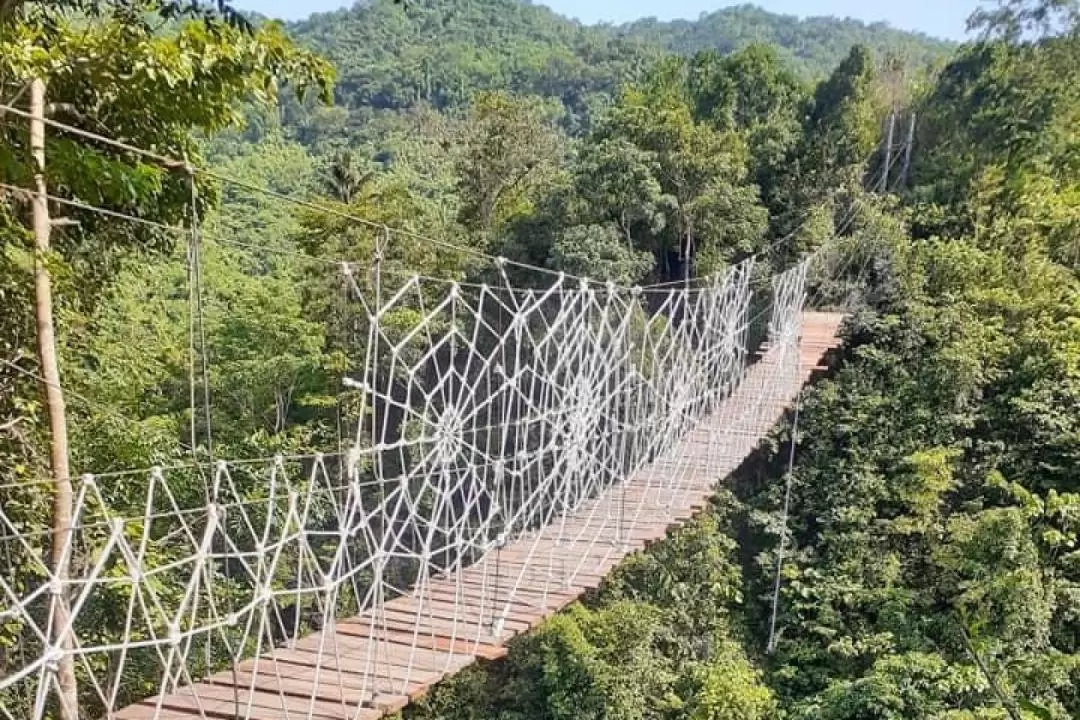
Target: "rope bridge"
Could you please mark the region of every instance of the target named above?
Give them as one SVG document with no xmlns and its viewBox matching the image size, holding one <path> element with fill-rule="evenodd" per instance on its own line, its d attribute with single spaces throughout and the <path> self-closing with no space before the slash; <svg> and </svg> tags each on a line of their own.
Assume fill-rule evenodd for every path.
<svg viewBox="0 0 1080 720">
<path fill-rule="evenodd" d="M 63 540 L 70 575 L 57 579 L 45 560 L 49 537 L 26 532 L 17 507 L 0 507 L 0 627 L 18 642 L 0 649 L 0 715 L 15 720 L 57 717 L 64 699 L 55 676 L 65 656 L 75 658 L 80 717 L 118 719 L 368 720 L 402 707 L 442 677 L 476 660 L 504 655 L 504 643 L 595 586 L 614 565 L 702 507 L 716 481 L 734 469 L 769 431 L 836 337 L 840 315 L 805 312 L 808 259 L 772 278 L 764 292 L 754 292 L 752 260 L 702 284 L 651 293 L 558 277 L 548 289 L 519 289 L 504 272 L 498 284 L 467 286 L 412 277 L 386 296 L 363 292 L 350 267 L 344 273 L 367 335 L 361 375 L 344 379 L 358 419 L 355 440 L 341 453 L 153 469 L 144 477 L 83 477 L 76 486 L 74 529 Z M 53 628 L 55 604 L 64 603 L 67 626 Z M 140 491 L 141 508 L 117 499 Z"/>
</svg>

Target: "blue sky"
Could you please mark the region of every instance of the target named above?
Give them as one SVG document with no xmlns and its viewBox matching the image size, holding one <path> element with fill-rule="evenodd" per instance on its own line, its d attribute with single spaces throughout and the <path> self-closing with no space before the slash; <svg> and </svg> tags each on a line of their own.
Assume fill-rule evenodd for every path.
<svg viewBox="0 0 1080 720">
<path fill-rule="evenodd" d="M 771 11 L 802 16 L 813 15 L 829 15 L 855 18 L 869 22 L 885 21 L 897 28 L 923 31 L 932 35 L 953 39 L 963 39 L 966 18 L 978 4 L 978 0 L 874 0 L 755 0 L 757 4 Z M 591 23 L 600 21 L 621 22 L 654 15 L 661 19 L 684 18 L 693 19 L 703 12 L 708 12 L 727 5 L 740 4 L 745 1 L 705 0 L 548 0 L 543 3 L 563 14 Z M 350 0 L 303 0 L 235 0 L 237 7 L 258 11 L 269 16 L 297 20 L 313 12 L 331 10 L 352 4 Z"/>
</svg>

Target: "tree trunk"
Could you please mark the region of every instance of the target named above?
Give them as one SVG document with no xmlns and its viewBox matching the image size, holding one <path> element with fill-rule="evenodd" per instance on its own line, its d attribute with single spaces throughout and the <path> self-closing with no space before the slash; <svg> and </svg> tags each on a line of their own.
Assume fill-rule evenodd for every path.
<svg viewBox="0 0 1080 720">
<path fill-rule="evenodd" d="M 38 352 L 42 376 L 42 385 L 50 434 L 50 461 L 53 480 L 52 533 L 50 562 L 55 583 L 51 603 L 51 641 L 60 652 L 56 670 L 61 716 L 65 720 L 78 720 L 79 713 L 71 631 L 67 628 L 70 618 L 66 586 L 69 572 L 72 525 L 72 489 L 68 459 L 68 442 L 65 404 L 60 382 L 54 326 L 51 277 L 47 264 L 50 247 L 50 223 L 45 175 L 45 127 L 44 122 L 45 84 L 41 79 L 34 79 L 31 86 L 30 111 L 30 141 L 36 193 L 33 199 L 33 228 L 35 236 L 35 306 Z"/>
<path fill-rule="evenodd" d="M 907 142 L 904 151 L 904 155 L 900 183 L 902 188 L 906 189 L 908 184 L 909 173 L 913 149 L 915 128 L 916 128 L 916 113 L 912 109 L 909 124 Z"/>
<path fill-rule="evenodd" d="M 888 190 L 889 172 L 891 165 L 896 115 L 895 110 L 890 112 L 886 139 L 885 144 L 884 162 L 882 168 L 882 176 L 880 182 L 879 190 L 882 194 Z"/>
</svg>

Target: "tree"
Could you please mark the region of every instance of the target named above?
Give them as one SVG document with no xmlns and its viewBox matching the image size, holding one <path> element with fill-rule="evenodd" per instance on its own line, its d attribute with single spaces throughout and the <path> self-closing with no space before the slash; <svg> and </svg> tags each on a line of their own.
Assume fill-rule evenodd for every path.
<svg viewBox="0 0 1080 720">
<path fill-rule="evenodd" d="M 701 686 L 690 703 L 689 720 L 767 720 L 775 717 L 778 709 L 769 688 L 762 683 L 761 674 L 753 668 L 735 643 L 726 642 L 713 659 L 698 674 L 697 680 Z"/>
<path fill-rule="evenodd" d="M 664 279 L 678 279 L 693 276 L 695 263 L 701 251 L 721 262 L 728 261 L 759 243 L 765 231 L 765 213 L 758 207 L 756 191 L 746 185 L 745 147 L 734 133 L 721 133 L 706 124 L 695 122 L 686 94 L 685 64 L 674 61 L 658 66 L 648 84 L 626 89 L 608 115 L 598 123 L 593 142 L 627 142 L 638 148 L 640 158 L 655 157 L 654 176 L 662 192 L 659 205 L 663 210 L 664 223 L 642 228 L 645 247 L 655 254 L 659 276 Z M 713 214 L 720 208 L 750 220 L 744 225 L 737 222 L 733 233 L 726 236 L 718 232 L 720 217 Z M 714 264 L 701 269 L 707 273 L 716 268 Z"/>
<path fill-rule="evenodd" d="M 484 93 L 477 97 L 471 110 L 466 151 L 460 165 L 461 223 L 482 238 L 488 237 L 514 216 L 527 213 L 533 202 L 533 190 L 542 184 L 563 150 L 559 135 L 546 118 L 543 106 L 536 99 L 517 99 L 501 93 Z"/>
<path fill-rule="evenodd" d="M 1075 246 L 1071 241 L 1077 211 L 1076 192 L 1080 179 L 1075 161 L 1077 139 L 1072 131 L 1080 117 L 1080 98 L 1077 88 L 1080 77 L 1080 42 L 1073 34 L 1032 42 L 994 38 L 967 47 L 942 70 L 940 78 L 919 109 L 921 120 L 913 177 L 913 196 L 919 207 L 919 235 L 939 233 L 973 234 L 988 247 L 1010 244 L 1019 255 L 1035 247 L 1053 252 L 1055 259 L 1075 265 Z"/>
<path fill-rule="evenodd" d="M 648 274 L 653 265 L 653 258 L 650 253 L 636 250 L 624 242 L 616 227 L 610 224 L 598 225 L 575 225 L 559 233 L 552 247 L 550 261 L 553 268 L 577 275 L 611 281 L 621 285 L 632 285 Z"/>
<path fill-rule="evenodd" d="M 610 220 L 615 223 L 629 249 L 635 247 L 635 230 L 656 234 L 663 230 L 666 220 L 664 213 L 666 200 L 657 176 L 660 170 L 656 153 L 640 148 L 625 138 L 605 138 L 583 144 L 573 170 L 572 203 L 580 208 L 578 212 L 584 219 Z"/>
<path fill-rule="evenodd" d="M 93 132 L 99 132 L 176 157 L 199 158 L 192 131 L 212 132 L 240 119 L 234 103 L 237 96 L 272 102 L 277 81 L 292 81 L 298 88 L 313 83 L 328 91 L 331 72 L 321 60 L 292 46 L 278 26 L 269 25 L 250 33 L 216 21 L 185 24 L 169 35 L 156 35 L 140 20 L 130 18 L 122 9 L 103 9 L 107 16 L 87 27 L 76 27 L 61 20 L 51 23 L 17 20 L 0 26 L 4 85 L 0 93 L 14 93 L 30 76 L 46 77 L 53 117 Z M 53 133 L 49 144 L 50 192 L 164 223 L 182 222 L 191 211 L 192 189 L 185 174 L 78 136 Z M 114 275 L 124 255 L 136 248 L 169 249 L 176 235 L 63 208 L 78 224 L 56 233 L 53 271 L 61 277 L 59 312 L 63 323 L 92 312 L 100 296 L 99 287 Z M 26 298 L 23 289 L 27 240 L 14 222 L 23 213 L 17 197 L 7 197 L 5 225 L 0 231 L 5 250 L 0 282 L 11 299 Z M 0 130 L 6 138 L 0 156 L 8 181 L 25 185 L 31 170 L 24 161 L 26 138 L 22 120 L 10 114 L 0 119 Z M 6 350 L 5 358 L 22 366 L 32 354 L 26 348 L 31 333 L 25 304 L 4 315 L 4 336 L 22 339 Z M 19 396 L 32 391 L 23 383 L 12 406 L 4 407 L 3 416 L 19 416 Z M 211 185 L 196 193 L 201 213 L 213 197 Z"/>
<path fill-rule="evenodd" d="M 968 20 L 968 30 L 979 30 L 983 40 L 998 38 L 1015 44 L 1027 38 L 1073 32 L 1080 24 L 1080 5 L 1074 0 L 998 0 L 996 9 L 978 8 Z"/>
<path fill-rule="evenodd" d="M 221 19 L 239 29 L 248 30 L 250 26 L 245 18 L 233 8 L 228 0 L 215 0 L 211 3 L 198 0 L 154 0 L 150 2 L 143 0 L 0 0 L 0 23 L 15 21 L 20 18 L 39 13 L 59 15 L 66 13 L 80 14 L 95 17 L 121 11 L 133 19 L 146 12 L 152 12 L 164 19 L 200 18 L 213 22 Z"/>
<path fill-rule="evenodd" d="M 705 106 L 698 100 L 699 114 L 702 118 L 710 118 L 723 129 L 735 129 L 744 137 L 750 154 L 749 171 L 767 205 L 773 205 L 781 183 L 790 171 L 790 157 L 800 139 L 802 121 L 808 99 L 808 90 L 771 46 L 755 44 L 722 59 L 707 55 L 704 61 L 717 66 L 712 86 L 703 88 Z M 725 108 L 722 114 L 716 114 L 719 107 Z"/>
<path fill-rule="evenodd" d="M 806 123 L 807 146 L 804 153 L 807 169 L 820 187 L 833 187 L 839 172 L 854 166 L 861 166 L 878 143 L 880 116 L 876 102 L 874 61 L 866 47 L 856 46 L 825 82 L 815 89 L 813 106 Z"/>
<path fill-rule="evenodd" d="M 326 182 L 331 195 L 343 203 L 350 204 L 364 184 L 372 178 L 372 172 L 364 173 L 358 168 L 353 154 L 347 150 L 342 150 L 335 155 L 328 170 Z"/>
</svg>

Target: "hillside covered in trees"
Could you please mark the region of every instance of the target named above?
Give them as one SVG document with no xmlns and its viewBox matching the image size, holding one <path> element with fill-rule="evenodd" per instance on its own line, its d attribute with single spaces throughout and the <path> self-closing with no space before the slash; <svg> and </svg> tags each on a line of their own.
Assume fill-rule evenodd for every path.
<svg viewBox="0 0 1080 720">
<path fill-rule="evenodd" d="M 305 125 L 306 140 L 359 132 L 379 111 L 408 109 L 422 104 L 442 109 L 464 106 L 477 90 L 501 91 L 545 97 L 562 104 L 567 115 L 565 123 L 573 132 L 589 120 L 590 112 L 604 105 L 621 84 L 641 78 L 648 67 L 667 52 L 688 56 L 706 50 L 726 55 L 757 43 L 770 45 L 801 80 L 817 80 L 831 72 L 855 44 L 867 47 L 876 57 L 899 56 L 912 68 L 923 68 L 943 58 L 952 47 L 949 43 L 879 25 L 828 18 L 800 19 L 769 13 L 750 5 L 722 9 L 693 21 L 660 22 L 645 20 L 621 26 L 587 26 L 564 18 L 544 6 L 518 0 L 422 0 L 401 5 L 393 0 L 375 0 L 289 24 L 287 30 L 298 42 L 330 60 L 337 71 L 337 108 L 293 113 L 289 120 Z"/>
<path fill-rule="evenodd" d="M 828 258 L 811 294 L 852 309 L 835 371 L 803 396 L 796 430 L 789 419 L 693 525 L 622 565 L 600 590 L 515 643 L 507 659 L 471 668 L 405 712 L 415 720 L 995 720 L 1080 718 L 1080 12 L 1071 0 L 1005 0 L 975 16 L 979 39 L 957 48 L 872 26 L 816 21 L 797 24 L 742 7 L 687 23 L 585 28 L 536 6 L 508 2 L 376 2 L 287 27 L 177 16 L 175 5 L 79 1 L 0 4 L 0 102 L 25 109 L 28 80 L 46 78 L 52 119 L 210 169 L 195 175 L 84 136 L 49 130 L 47 178 L 58 223 L 47 257 L 35 252 L 26 189 L 34 182 L 25 119 L 0 113 L 0 504 L 35 541 L 10 548 L 15 567 L 48 550 L 51 462 L 35 321 L 34 270 L 48 267 L 55 285 L 60 370 L 68 395 L 72 475 L 222 459 L 340 453 L 366 412 L 341 376 L 354 377 L 369 347 L 361 313 L 342 284 L 342 260 L 369 268 L 377 252 L 386 293 L 413 274 L 480 284 L 495 277 L 490 255 L 510 258 L 514 283 L 542 288 L 558 270 L 628 285 L 692 281 L 757 256 L 759 284 L 807 251 Z M 40 639 L 15 621 L 0 625 L 0 672 Z M 138 515 L 146 476 L 121 475 L 107 485 L 112 501 Z M 93 609 L 95 638 L 117 638 L 124 622 L 107 603 Z M 5 688 L 0 709 L 25 718 L 35 699 Z M 148 692 L 146 678 L 133 673 L 118 698 L 129 703 Z M 393 318 L 406 333 L 424 308 L 422 299 Z M 82 704 L 96 718 L 94 689 L 78 675 Z M 176 495 L 203 503 L 195 482 Z M 249 479 L 239 490 L 258 498 L 264 489 Z"/>
</svg>

